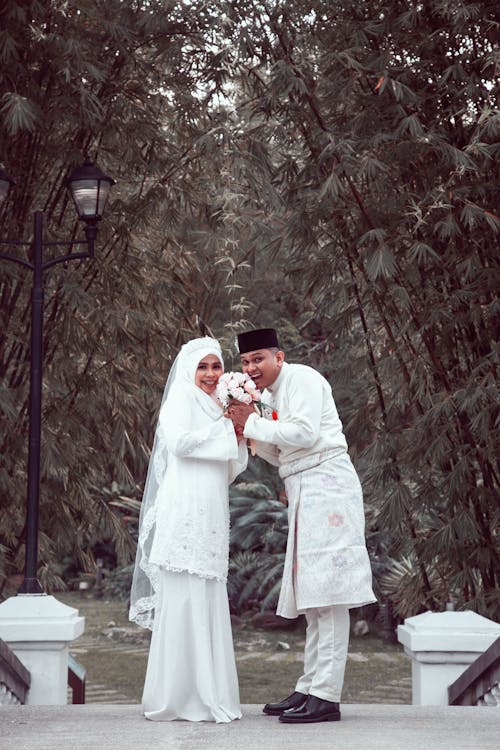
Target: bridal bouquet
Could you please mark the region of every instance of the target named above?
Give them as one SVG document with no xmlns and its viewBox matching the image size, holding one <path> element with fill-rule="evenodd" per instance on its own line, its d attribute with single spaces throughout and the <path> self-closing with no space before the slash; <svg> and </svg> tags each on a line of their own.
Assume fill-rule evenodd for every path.
<svg viewBox="0 0 500 750">
<path fill-rule="evenodd" d="M 216 390 L 216 394 L 223 405 L 227 408 L 231 399 L 237 400 L 247 404 L 258 403 L 261 401 L 261 392 L 257 389 L 256 385 L 248 375 L 240 372 L 228 372 L 220 376 Z"/>
<path fill-rule="evenodd" d="M 240 401 L 248 405 L 253 404 L 255 410 L 259 415 L 276 420 L 278 413 L 262 402 L 261 397 L 261 393 L 254 382 L 249 375 L 239 372 L 228 372 L 220 376 L 216 390 L 216 395 L 226 409 L 229 405 L 230 401 L 233 399 Z M 250 446 L 252 455 L 255 456 L 255 441 L 251 439 Z"/>
</svg>

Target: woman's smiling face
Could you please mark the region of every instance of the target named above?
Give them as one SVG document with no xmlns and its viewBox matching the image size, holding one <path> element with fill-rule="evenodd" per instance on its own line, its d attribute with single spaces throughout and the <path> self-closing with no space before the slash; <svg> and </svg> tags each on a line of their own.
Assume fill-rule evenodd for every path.
<svg viewBox="0 0 500 750">
<path fill-rule="evenodd" d="M 201 359 L 198 365 L 195 376 L 195 385 L 202 389 L 207 395 L 212 395 L 215 391 L 219 378 L 223 373 L 223 367 L 220 360 L 214 355 L 210 354 Z"/>
</svg>

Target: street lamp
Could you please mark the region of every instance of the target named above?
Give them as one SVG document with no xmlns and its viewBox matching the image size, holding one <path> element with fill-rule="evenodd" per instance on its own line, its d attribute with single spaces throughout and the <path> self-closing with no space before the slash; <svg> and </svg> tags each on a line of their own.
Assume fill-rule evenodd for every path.
<svg viewBox="0 0 500 750">
<path fill-rule="evenodd" d="M 0 245 L 19 246 L 30 246 L 32 250 L 32 262 L 16 256 L 0 253 L 0 258 L 24 266 L 33 272 L 31 300 L 31 335 L 28 466 L 27 489 L 27 505 L 24 578 L 18 593 L 34 594 L 43 593 L 42 588 L 37 578 L 39 499 L 40 493 L 41 406 L 42 402 L 43 336 L 43 272 L 54 265 L 72 260 L 94 257 L 94 242 L 97 235 L 97 224 L 101 219 L 110 187 L 116 182 L 87 159 L 82 166 L 75 168 L 66 180 L 66 185 L 71 193 L 79 218 L 85 222 L 85 240 L 44 242 L 43 237 L 43 211 L 34 211 L 33 241 L 0 240 Z M 71 249 L 74 245 L 87 245 L 86 251 L 70 253 L 43 261 L 43 247 L 65 246 L 69 244 Z M 6 199 L 13 180 L 0 168 L 0 207 Z"/>
</svg>

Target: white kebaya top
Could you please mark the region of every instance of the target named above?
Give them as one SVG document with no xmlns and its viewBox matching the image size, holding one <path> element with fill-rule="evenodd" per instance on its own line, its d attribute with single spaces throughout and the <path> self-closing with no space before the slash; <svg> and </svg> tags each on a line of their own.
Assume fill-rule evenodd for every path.
<svg viewBox="0 0 500 750">
<path fill-rule="evenodd" d="M 347 444 L 329 383 L 320 373 L 308 366 L 297 364 L 289 364 L 285 362 L 278 377 L 272 385 L 263 391 L 262 400 L 277 412 L 277 420 L 271 420 L 254 414 L 250 415 L 245 425 L 244 436 L 258 441 L 257 453 L 274 465 L 283 466 L 295 460 L 336 448 L 347 448 Z M 265 443 L 272 445 L 259 445 Z"/>
</svg>

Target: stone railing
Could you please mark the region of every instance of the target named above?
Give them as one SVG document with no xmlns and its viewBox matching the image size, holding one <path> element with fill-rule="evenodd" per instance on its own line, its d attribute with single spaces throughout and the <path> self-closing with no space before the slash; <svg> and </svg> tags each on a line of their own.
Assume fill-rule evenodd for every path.
<svg viewBox="0 0 500 750">
<path fill-rule="evenodd" d="M 448 699 L 449 705 L 473 706 L 493 706 L 500 707 L 500 637 L 493 642 L 491 646 L 472 663 L 448 688 Z"/>
<path fill-rule="evenodd" d="M 85 704 L 86 675 L 86 669 L 80 664 L 69 654 L 68 661 L 68 685 L 72 691 L 72 704 Z"/>
<path fill-rule="evenodd" d="M 6 644 L 0 638 L 0 705 L 17 704 L 24 704 L 31 680 L 30 673 Z"/>
<path fill-rule="evenodd" d="M 0 639 L 0 705 L 21 705 L 25 703 L 31 680 L 30 673 L 5 642 Z M 85 704 L 86 669 L 69 655 L 68 662 L 68 685 L 72 691 L 72 704 Z"/>
</svg>

